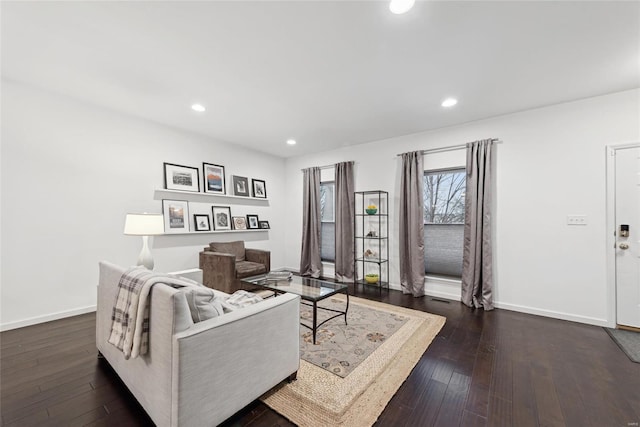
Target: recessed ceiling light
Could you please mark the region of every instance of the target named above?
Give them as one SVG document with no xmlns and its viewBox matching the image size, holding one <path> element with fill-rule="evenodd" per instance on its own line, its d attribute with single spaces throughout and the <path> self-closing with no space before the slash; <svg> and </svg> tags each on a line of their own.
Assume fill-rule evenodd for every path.
<svg viewBox="0 0 640 427">
<path fill-rule="evenodd" d="M 203 105 L 199 104 L 194 104 L 191 106 L 192 110 L 193 110 L 197 112 L 202 112 L 206 111 L 205 107 Z"/>
<path fill-rule="evenodd" d="M 415 0 L 391 0 L 389 7 L 390 11 L 395 14 L 402 14 L 410 10 L 414 6 Z"/>
<path fill-rule="evenodd" d="M 295 145 L 296 143 L 297 142 L 293 139 L 289 139 L 285 142 L 289 145 Z"/>
<path fill-rule="evenodd" d="M 441 105 L 446 108 L 452 107 L 456 105 L 458 101 L 454 98 L 448 98 L 444 100 Z"/>
</svg>

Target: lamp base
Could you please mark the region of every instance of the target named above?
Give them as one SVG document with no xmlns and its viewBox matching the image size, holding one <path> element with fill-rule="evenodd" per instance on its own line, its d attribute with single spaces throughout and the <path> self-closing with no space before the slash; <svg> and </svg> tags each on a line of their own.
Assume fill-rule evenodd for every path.
<svg viewBox="0 0 640 427">
<path fill-rule="evenodd" d="M 149 270 L 153 270 L 154 266 L 154 261 L 148 245 L 148 236 L 142 236 L 143 242 L 143 246 L 138 258 L 137 265 L 142 265 Z"/>
</svg>

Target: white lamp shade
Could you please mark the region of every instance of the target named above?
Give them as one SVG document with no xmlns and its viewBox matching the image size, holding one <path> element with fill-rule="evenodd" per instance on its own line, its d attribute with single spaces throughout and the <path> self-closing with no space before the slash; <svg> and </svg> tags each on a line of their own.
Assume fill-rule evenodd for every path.
<svg viewBox="0 0 640 427">
<path fill-rule="evenodd" d="M 143 236 L 158 235 L 164 233 L 164 223 L 162 214 L 127 214 L 125 220 L 124 235 L 139 235 Z"/>
</svg>

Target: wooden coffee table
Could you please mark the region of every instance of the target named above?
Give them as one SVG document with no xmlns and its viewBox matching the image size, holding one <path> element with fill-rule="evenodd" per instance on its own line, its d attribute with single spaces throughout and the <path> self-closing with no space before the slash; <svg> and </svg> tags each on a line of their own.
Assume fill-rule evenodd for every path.
<svg viewBox="0 0 640 427">
<path fill-rule="evenodd" d="M 288 293 L 292 293 L 300 296 L 303 301 L 302 303 L 313 308 L 313 319 L 311 327 L 301 322 L 301 325 L 312 330 L 313 338 L 313 344 L 316 344 L 316 336 L 318 328 L 327 322 L 337 317 L 343 316 L 347 325 L 347 314 L 349 306 L 349 301 L 348 284 L 336 283 L 324 280 L 300 276 L 295 274 L 288 280 L 271 280 L 266 279 L 266 275 L 255 276 L 243 279 L 241 280 L 249 284 L 258 285 L 266 289 L 273 291 L 277 294 Z M 318 306 L 318 302 L 338 293 L 342 293 L 346 294 L 346 306 L 344 311 Z M 317 320 L 317 309 L 338 313 L 318 323 Z"/>
</svg>

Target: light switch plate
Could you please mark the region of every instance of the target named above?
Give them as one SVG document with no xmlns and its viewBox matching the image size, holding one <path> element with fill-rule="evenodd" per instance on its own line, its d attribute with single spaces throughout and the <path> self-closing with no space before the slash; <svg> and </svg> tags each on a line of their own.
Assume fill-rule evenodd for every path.
<svg viewBox="0 0 640 427">
<path fill-rule="evenodd" d="M 567 224 L 570 225 L 587 225 L 587 216 L 585 215 L 567 215 Z"/>
</svg>

